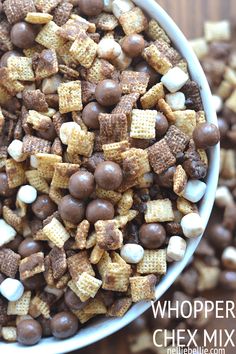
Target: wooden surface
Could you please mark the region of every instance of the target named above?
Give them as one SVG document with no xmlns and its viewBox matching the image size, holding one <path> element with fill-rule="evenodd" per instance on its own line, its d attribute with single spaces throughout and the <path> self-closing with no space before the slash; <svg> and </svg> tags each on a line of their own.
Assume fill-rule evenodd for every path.
<svg viewBox="0 0 236 354">
<path fill-rule="evenodd" d="M 223 19 L 229 19 L 234 24 L 236 24 L 236 0 L 158 0 L 157 2 L 167 11 L 176 22 L 189 40 L 203 35 L 203 27 L 204 21 L 208 20 L 215 21 Z M 73 352 L 73 354 L 88 354 L 92 353 L 101 354 L 130 354 L 127 338 L 127 329 L 125 329 L 91 346 L 81 350 Z M 211 329 L 215 328 L 216 325 L 219 328 L 229 328 L 233 324 L 228 321 L 215 321 L 213 320 L 211 324 Z M 212 299 L 221 299 L 224 297 L 224 293 L 218 291 L 211 295 Z M 225 354 L 235 354 L 235 348 L 231 352 L 230 348 Z M 235 300 L 232 294 L 228 294 L 226 298 Z"/>
</svg>

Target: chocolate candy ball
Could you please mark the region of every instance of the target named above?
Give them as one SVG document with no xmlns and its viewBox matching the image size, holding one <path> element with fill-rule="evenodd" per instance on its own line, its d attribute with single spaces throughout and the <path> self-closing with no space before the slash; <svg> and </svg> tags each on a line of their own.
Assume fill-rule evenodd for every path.
<svg viewBox="0 0 236 354">
<path fill-rule="evenodd" d="M 202 124 L 197 125 L 193 132 L 193 139 L 195 143 L 197 148 L 200 148 L 205 149 L 218 143 L 220 139 L 220 135 L 219 130 L 214 124 L 204 123 L 200 123 Z"/>
<path fill-rule="evenodd" d="M 31 47 L 34 45 L 34 41 L 37 34 L 35 28 L 31 25 L 25 22 L 19 22 L 15 24 L 14 24 L 11 30 L 10 34 L 12 43 L 17 47 L 22 49 L 26 49 Z"/>
<path fill-rule="evenodd" d="M 70 193 L 74 198 L 83 199 L 88 197 L 93 193 L 95 186 L 94 177 L 90 172 L 84 171 L 78 171 L 70 177 L 69 184 L 69 189 Z"/>
<path fill-rule="evenodd" d="M 229 125 L 225 119 L 219 117 L 218 120 L 218 125 L 220 134 L 220 138 L 223 139 L 226 135 L 229 129 Z"/>
<path fill-rule="evenodd" d="M 121 185 L 123 177 L 121 168 L 120 167 L 117 163 L 110 161 L 105 161 L 101 163 L 96 167 L 96 169 L 94 175 L 96 182 L 100 187 L 106 190 L 116 190 Z"/>
<path fill-rule="evenodd" d="M 96 100 L 103 106 L 107 107 L 112 106 L 118 103 L 120 100 L 122 93 L 122 91 L 120 85 L 116 81 L 112 80 L 104 80 L 100 82 L 99 82 L 96 88 L 95 93 Z"/>
<path fill-rule="evenodd" d="M 176 170 L 176 167 L 174 166 L 170 167 L 167 170 L 160 174 L 156 176 L 155 177 L 155 182 L 162 187 L 167 188 L 172 188 L 173 184 L 173 177 Z"/>
<path fill-rule="evenodd" d="M 88 204 L 86 211 L 86 219 L 93 224 L 97 222 L 95 221 L 102 220 L 109 220 L 113 219 L 115 213 L 114 208 L 114 207 L 111 202 L 101 199 L 95 199 Z"/>
<path fill-rule="evenodd" d="M 138 34 L 131 34 L 133 35 L 126 36 L 122 43 L 122 48 L 126 53 L 129 57 L 133 58 L 139 56 L 142 52 L 145 46 L 145 42 L 143 36 L 142 36 Z"/>
<path fill-rule="evenodd" d="M 16 51 L 12 50 L 12 51 L 5 52 L 2 56 L 0 60 L 0 68 L 5 67 L 7 67 L 7 63 L 9 58 L 11 57 L 15 57 L 19 56 L 18 57 L 22 55 Z"/>
<path fill-rule="evenodd" d="M 156 126 L 155 124 L 156 131 L 156 135 L 157 137 L 161 137 L 165 134 L 168 129 L 169 125 L 167 120 L 163 113 L 159 112 L 158 112 L 156 116 Z"/>
<path fill-rule="evenodd" d="M 15 193 L 15 189 L 10 189 L 8 185 L 8 179 L 6 173 L 2 173 L 4 172 L 0 173 L 0 196 L 5 197 L 10 197 L 14 195 Z"/>
<path fill-rule="evenodd" d="M 11 241 L 8 243 L 4 245 L 4 247 L 9 248 L 15 252 L 17 253 L 18 252 L 18 248 L 21 243 L 24 239 L 21 235 L 17 234 L 15 238 Z"/>
<path fill-rule="evenodd" d="M 48 141 L 53 141 L 56 137 L 56 131 L 53 123 L 51 122 L 48 126 L 46 130 L 40 130 L 37 132 L 37 136 L 43 139 L 50 140 Z"/>
<path fill-rule="evenodd" d="M 63 311 L 64 312 L 57 313 L 51 320 L 51 328 L 53 336 L 59 339 L 63 339 L 68 338 L 74 335 L 75 335 L 78 330 L 78 320 L 76 316 L 72 313 L 71 312 Z"/>
<path fill-rule="evenodd" d="M 64 298 L 66 304 L 70 309 L 74 310 L 78 310 L 82 309 L 85 305 L 85 303 L 80 301 L 79 297 L 72 291 L 73 290 L 67 289 L 65 293 Z"/>
<path fill-rule="evenodd" d="M 224 249 L 231 244 L 233 236 L 232 237 L 232 232 L 226 228 L 225 228 L 223 224 L 214 224 L 209 230 L 209 238 L 212 245 L 217 249 L 222 250 Z"/>
<path fill-rule="evenodd" d="M 39 241 L 37 241 L 29 237 L 28 237 L 21 242 L 18 249 L 18 252 L 22 257 L 23 258 L 27 257 L 35 253 L 40 252 L 43 250 L 43 244 Z"/>
<path fill-rule="evenodd" d="M 47 194 L 42 194 L 44 195 L 40 195 L 32 205 L 32 210 L 36 217 L 40 219 L 40 220 L 44 220 L 49 216 L 53 214 L 57 209 L 57 207 L 56 205 Z"/>
<path fill-rule="evenodd" d="M 59 203 L 58 210 L 61 217 L 66 221 L 76 224 L 80 223 L 83 220 L 85 211 L 84 203 L 74 198 L 70 195 L 66 195 L 66 196 L 62 198 L 61 202 Z"/>
<path fill-rule="evenodd" d="M 79 7 L 80 9 L 83 13 L 84 14 L 88 16 L 98 16 L 102 11 L 104 6 L 103 1 L 104 0 L 79 0 Z"/>
<path fill-rule="evenodd" d="M 140 229 L 139 232 L 139 238 L 140 242 L 145 248 L 150 249 L 155 249 L 161 247 L 165 241 L 166 237 L 166 232 L 164 228 L 161 224 L 157 223 L 151 223 L 147 224 L 143 224 Z"/>
<path fill-rule="evenodd" d="M 225 289 L 228 290 L 236 290 L 236 272 L 234 271 L 222 271 L 220 275 L 219 281 L 221 286 Z"/>
<path fill-rule="evenodd" d="M 22 280 L 22 282 L 25 288 L 32 291 L 38 290 L 44 287 L 46 284 L 45 277 L 44 279 L 43 273 L 38 273 L 31 277 L 26 279 Z"/>
<path fill-rule="evenodd" d="M 20 344 L 26 345 L 28 346 L 37 344 L 40 340 L 42 336 L 42 328 L 38 321 L 37 321 L 33 319 L 29 319 L 29 320 L 21 320 L 17 326 L 17 339 Z"/>
<path fill-rule="evenodd" d="M 141 62 L 135 66 L 135 71 L 148 73 L 150 77 L 149 81 L 149 85 L 152 86 L 156 84 L 159 80 L 160 79 L 160 75 L 150 66 L 146 63 L 148 62 L 142 61 L 144 62 Z"/>
<path fill-rule="evenodd" d="M 99 103 L 95 102 L 91 102 L 84 107 L 82 114 L 82 118 L 87 127 L 91 129 L 99 129 L 99 122 L 98 117 L 100 113 L 104 113 L 106 112 L 105 108 L 100 105 Z"/>
</svg>

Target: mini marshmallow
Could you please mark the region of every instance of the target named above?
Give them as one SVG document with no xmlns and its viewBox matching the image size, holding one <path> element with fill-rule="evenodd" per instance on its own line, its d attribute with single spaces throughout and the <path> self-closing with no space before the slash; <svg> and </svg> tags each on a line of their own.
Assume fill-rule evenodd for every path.
<svg viewBox="0 0 236 354">
<path fill-rule="evenodd" d="M 197 56 L 199 60 L 206 56 L 208 53 L 208 46 L 206 40 L 203 38 L 198 38 L 193 40 L 192 40 L 189 42 L 192 48 Z"/>
<path fill-rule="evenodd" d="M 179 261 L 182 260 L 185 254 L 186 248 L 186 242 L 184 239 L 179 236 L 173 236 L 169 239 L 169 243 L 167 249 L 167 255 L 168 259 L 175 261 Z"/>
<path fill-rule="evenodd" d="M 184 235 L 188 238 L 194 238 L 200 236 L 203 232 L 204 231 L 203 222 L 199 214 L 195 213 L 189 213 L 182 218 L 181 223 L 180 222 Z"/>
<path fill-rule="evenodd" d="M 183 196 L 184 198 L 193 203 L 196 203 L 201 200 L 205 193 L 206 189 L 206 183 L 203 182 L 199 180 L 189 180 L 185 188 Z"/>
<path fill-rule="evenodd" d="M 189 77 L 183 70 L 178 67 L 175 67 L 171 69 L 161 78 L 161 81 L 166 88 L 172 93 L 174 93 L 180 90 L 185 84 L 188 81 Z"/>
<path fill-rule="evenodd" d="M 17 199 L 21 202 L 25 203 L 26 204 L 32 204 L 37 198 L 37 190 L 33 187 L 30 185 L 23 185 L 25 186 L 21 186 L 19 190 L 17 195 Z"/>
<path fill-rule="evenodd" d="M 55 115 L 56 111 L 56 110 L 52 108 L 48 108 L 47 112 L 44 112 L 43 114 L 51 118 Z"/>
<path fill-rule="evenodd" d="M 120 45 L 114 39 L 108 38 L 104 38 L 99 42 L 97 50 L 98 57 L 101 58 L 108 60 L 112 60 L 119 56 L 121 54 L 122 50 Z"/>
<path fill-rule="evenodd" d="M 19 300 L 22 296 L 24 291 L 24 287 L 22 283 L 18 280 L 17 279 L 7 278 L 1 283 L 0 288 L 0 292 L 4 298 L 5 297 L 8 301 L 15 301 Z"/>
<path fill-rule="evenodd" d="M 7 149 L 8 153 L 15 161 L 20 162 L 24 161 L 27 157 L 23 152 L 23 142 L 21 140 L 15 139 L 10 144 Z"/>
<path fill-rule="evenodd" d="M 38 167 L 38 161 L 36 156 L 34 155 L 30 155 L 30 166 L 33 168 L 37 169 Z"/>
<path fill-rule="evenodd" d="M 234 202 L 233 199 L 232 195 L 229 190 L 226 186 L 219 186 L 216 191 L 215 202 L 217 206 L 221 208 L 225 208 L 226 206 L 231 204 Z"/>
<path fill-rule="evenodd" d="M 114 59 L 113 59 L 112 63 L 116 68 L 120 70 L 124 70 L 128 68 L 130 65 L 132 61 L 132 58 L 128 57 L 124 52 L 125 51 L 121 50 L 121 54 L 117 57 Z"/>
<path fill-rule="evenodd" d="M 104 6 L 103 10 L 106 12 L 107 12 L 111 13 L 112 11 L 112 4 L 114 0 L 104 0 L 103 3 L 104 1 Z"/>
<path fill-rule="evenodd" d="M 206 41 L 210 42 L 213 41 L 224 41 L 230 40 L 231 36 L 231 26 L 229 21 L 225 20 L 221 21 L 217 21 L 219 22 L 211 21 L 205 22 L 204 27 L 204 29 Z"/>
<path fill-rule="evenodd" d="M 58 88 L 62 81 L 62 77 L 58 74 L 56 74 L 51 77 L 43 79 L 42 84 L 42 92 L 45 94 L 52 94 L 56 93 Z"/>
<path fill-rule="evenodd" d="M 135 264 L 139 263 L 142 259 L 144 255 L 144 251 L 143 247 L 137 244 L 125 244 L 121 249 L 120 256 L 128 263 Z"/>
<path fill-rule="evenodd" d="M 231 246 L 225 249 L 222 254 L 222 262 L 223 264 L 227 269 L 236 270 L 236 248 Z"/>
<path fill-rule="evenodd" d="M 169 105 L 170 107 L 173 111 L 178 110 L 184 110 L 186 108 L 185 105 L 185 95 L 181 92 L 177 92 L 175 93 L 167 94 L 166 97 L 166 101 Z"/>
<path fill-rule="evenodd" d="M 75 129 L 79 131 L 81 131 L 81 128 L 77 123 L 73 122 L 65 122 L 67 123 L 63 123 L 60 128 L 60 138 L 62 142 L 64 145 L 68 145 L 68 142 L 71 135 L 73 129 Z"/>
<path fill-rule="evenodd" d="M 6 223 L 4 219 L 0 219 L 0 247 L 6 244 L 14 239 L 17 233 L 15 229 L 10 225 L 7 223 Z"/>
<path fill-rule="evenodd" d="M 112 11 L 114 15 L 118 20 L 122 14 L 128 12 L 132 10 L 135 6 L 132 1 L 128 0 L 114 0 L 112 4 Z"/>
<path fill-rule="evenodd" d="M 213 104 L 216 112 L 218 113 L 222 110 L 223 106 L 223 102 L 222 98 L 217 95 L 212 95 Z"/>
</svg>

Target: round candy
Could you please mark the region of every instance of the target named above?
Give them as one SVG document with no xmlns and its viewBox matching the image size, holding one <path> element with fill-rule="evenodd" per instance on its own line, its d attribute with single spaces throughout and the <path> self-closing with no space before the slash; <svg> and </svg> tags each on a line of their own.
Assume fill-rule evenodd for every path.
<svg viewBox="0 0 236 354">
<path fill-rule="evenodd" d="M 102 188 L 106 190 L 115 190 L 120 187 L 123 178 L 122 171 L 120 167 L 117 163 L 110 161 L 105 161 L 101 163 L 100 163 L 96 168 L 94 176 L 97 184 Z"/>
<path fill-rule="evenodd" d="M 51 320 L 51 328 L 53 336 L 59 339 L 63 339 L 68 338 L 74 335 L 78 330 L 78 320 L 76 316 L 70 312 L 64 311 L 63 312 L 57 313 Z"/>
<path fill-rule="evenodd" d="M 23 49 L 27 49 L 33 46 L 35 42 L 34 43 L 35 39 L 37 33 L 34 27 L 31 25 L 25 22 L 19 22 L 15 24 L 14 24 L 11 30 L 10 34 L 12 43 L 17 47 Z"/>
<path fill-rule="evenodd" d="M 23 320 L 18 323 L 17 328 L 17 339 L 20 344 L 27 345 L 33 345 L 37 344 L 40 340 L 42 336 L 42 328 L 38 321 L 37 321 L 33 319 L 29 319 L 27 320 Z"/>
<path fill-rule="evenodd" d="M 99 122 L 98 117 L 100 113 L 104 113 L 106 112 L 105 108 L 100 105 L 99 103 L 95 102 L 91 102 L 84 107 L 82 114 L 82 118 L 87 127 L 91 129 L 99 129 Z"/>
<path fill-rule="evenodd" d="M 56 205 L 47 194 L 41 194 L 32 205 L 32 210 L 36 217 L 40 219 L 40 220 L 44 220 L 49 216 L 53 214 L 57 209 L 57 207 Z"/>
<path fill-rule="evenodd" d="M 85 210 L 84 203 L 74 198 L 70 195 L 65 195 L 67 196 L 63 197 L 59 204 L 58 209 L 60 215 L 64 220 L 73 223 L 71 224 L 76 224 L 80 223 L 83 219 Z"/>
<path fill-rule="evenodd" d="M 145 248 L 150 249 L 154 249 L 158 248 L 162 246 L 166 239 L 166 233 L 165 229 L 161 224 L 157 223 L 151 223 L 147 224 L 143 224 L 140 229 L 139 232 L 139 238 L 140 242 Z"/>
<path fill-rule="evenodd" d="M 38 290 L 46 286 L 46 282 L 44 277 L 43 274 L 44 273 L 38 273 L 31 277 L 26 279 L 22 280 L 22 282 L 25 288 L 32 291 Z"/>
<path fill-rule="evenodd" d="M 67 289 L 64 296 L 65 302 L 68 307 L 73 310 L 78 310 L 82 309 L 85 305 L 86 304 L 79 299 L 79 298 L 72 290 L 68 289 Z"/>
<path fill-rule="evenodd" d="M 81 170 L 77 172 L 70 177 L 69 184 L 69 191 L 71 195 L 75 198 L 82 199 L 89 197 L 93 192 L 95 187 L 94 177 L 90 172 Z"/>
<path fill-rule="evenodd" d="M 109 220 L 113 219 L 115 213 L 114 208 L 114 207 L 111 202 L 101 199 L 95 199 L 88 204 L 86 211 L 86 219 L 93 224 L 97 222 L 95 221 L 102 220 Z"/>
<path fill-rule="evenodd" d="M 220 250 L 224 250 L 225 248 L 231 244 L 233 236 L 231 231 L 226 228 L 223 224 L 215 224 L 210 228 L 209 232 L 209 236 L 211 244 L 216 248 Z"/>
<path fill-rule="evenodd" d="M 197 126 L 193 132 L 193 139 L 195 143 L 197 148 L 205 149 L 218 143 L 220 139 L 220 133 L 218 128 L 213 124 L 206 123 L 202 123 L 198 125 Z"/>
<path fill-rule="evenodd" d="M 165 134 L 168 129 L 169 125 L 167 120 L 163 113 L 159 112 L 157 112 L 156 119 L 156 126 L 155 124 L 156 131 L 156 135 L 157 137 L 161 137 Z"/>
<path fill-rule="evenodd" d="M 15 189 L 10 189 L 8 183 L 8 178 L 6 174 L 7 173 L 2 172 L 1 174 L 0 172 L 0 196 L 5 197 L 10 197 L 14 195 L 15 193 Z"/>
<path fill-rule="evenodd" d="M 104 5 L 103 0 L 79 0 L 79 8 L 83 13 L 84 14 L 88 16 L 97 16 L 102 12 Z"/>
<path fill-rule="evenodd" d="M 145 42 L 143 36 L 142 36 L 138 34 L 131 34 L 133 35 L 126 36 L 122 43 L 122 48 L 126 53 L 129 57 L 133 58 L 139 56 L 142 52 L 145 46 Z"/>
<path fill-rule="evenodd" d="M 118 103 L 120 100 L 122 93 L 122 91 L 120 85 L 116 81 L 107 79 L 100 82 L 98 84 L 95 91 L 95 96 L 98 102 L 103 106 L 107 107 L 112 106 Z"/>
<path fill-rule="evenodd" d="M 160 75 L 150 66 L 146 63 L 148 62 L 142 61 L 144 62 L 141 62 L 135 66 L 135 71 L 148 73 L 150 77 L 149 81 L 149 85 L 152 86 L 156 84 L 159 80 L 160 79 Z"/>
<path fill-rule="evenodd" d="M 21 54 L 16 51 L 12 50 L 11 51 L 5 52 L 2 56 L 0 60 L 0 65 L 1 69 L 3 67 L 7 67 L 7 63 L 9 58 L 12 57 L 21 56 Z"/>
<path fill-rule="evenodd" d="M 18 251 L 18 252 L 22 257 L 23 258 L 27 257 L 35 253 L 40 252 L 43 250 L 43 244 L 39 241 L 37 241 L 30 237 L 29 237 L 25 239 L 24 239 L 19 246 Z"/>
</svg>

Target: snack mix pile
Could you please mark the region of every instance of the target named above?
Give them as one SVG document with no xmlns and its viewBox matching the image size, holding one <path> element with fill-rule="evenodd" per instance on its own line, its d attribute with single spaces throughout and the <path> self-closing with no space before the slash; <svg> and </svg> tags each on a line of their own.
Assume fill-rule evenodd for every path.
<svg viewBox="0 0 236 354">
<path fill-rule="evenodd" d="M 122 317 L 134 302 L 155 299 L 155 286 L 167 270 L 167 262 L 178 261 L 184 257 L 187 239 L 199 236 L 204 229 L 197 205 L 205 193 L 206 185 L 203 181 L 208 170 L 207 148 L 218 143 L 220 136 L 217 127 L 206 122 L 197 84 L 190 78 L 186 62 L 172 46 L 169 38 L 156 21 L 148 19 L 142 10 L 128 0 L 105 1 L 101 0 L 62 1 L 58 0 L 6 0 L 0 3 L 0 106 L 0 206 L 0 332 L 3 340 L 28 345 L 35 345 L 41 338 L 52 335 L 61 339 L 73 336 L 84 323 L 98 315 Z M 219 95 L 226 99 L 235 83 L 235 71 L 228 66 Z M 231 163 L 234 151 L 224 150 L 223 172 L 233 174 Z M 229 191 L 223 186 L 218 192 L 218 201 L 223 205 L 233 199 Z M 235 108 L 235 94 L 227 100 L 228 116 Z M 235 139 L 234 129 L 228 133 L 228 123 L 222 119 L 221 130 Z M 222 59 L 218 65 L 209 64 L 209 70 L 226 69 Z M 224 257 L 234 259 L 235 250 L 230 249 Z M 230 62 L 235 66 L 235 55 Z M 219 55 L 228 51 L 227 46 Z"/>
</svg>

